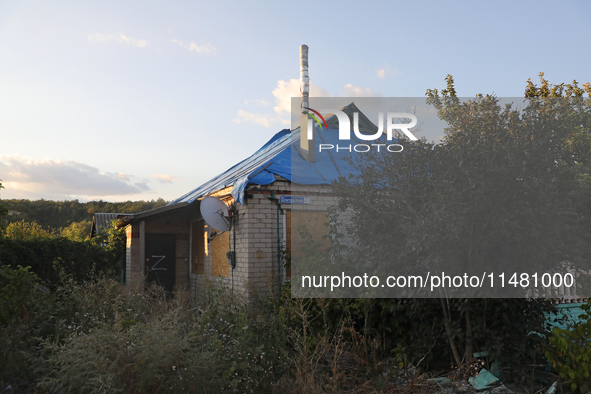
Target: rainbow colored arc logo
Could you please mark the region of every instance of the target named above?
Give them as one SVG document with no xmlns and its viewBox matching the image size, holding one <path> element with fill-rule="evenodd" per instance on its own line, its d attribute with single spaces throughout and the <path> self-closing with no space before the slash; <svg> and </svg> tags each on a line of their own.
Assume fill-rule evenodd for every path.
<svg viewBox="0 0 591 394">
<path fill-rule="evenodd" d="M 314 114 L 318 115 L 322 120 L 323 123 L 326 128 L 327 131 L 328 129 L 328 127 L 324 117 L 317 111 L 308 107 L 303 107 L 307 110 L 312 112 L 314 112 L 309 114 L 317 123 L 320 127 L 321 131 L 322 129 L 322 124 L 320 121 Z"/>
</svg>

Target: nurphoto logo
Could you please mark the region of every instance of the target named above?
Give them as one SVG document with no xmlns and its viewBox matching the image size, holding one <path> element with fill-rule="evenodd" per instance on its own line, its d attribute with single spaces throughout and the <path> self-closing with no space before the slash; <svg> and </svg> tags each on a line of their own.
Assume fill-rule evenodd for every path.
<svg viewBox="0 0 591 394">
<path fill-rule="evenodd" d="M 349 117 L 345 112 L 335 109 L 324 109 L 317 111 L 309 107 L 305 107 L 311 119 L 308 117 L 307 132 L 306 138 L 312 141 L 314 128 L 313 119 L 321 129 L 325 128 L 328 130 L 327 122 L 321 113 L 327 114 L 332 113 L 337 117 L 339 125 L 339 140 L 344 141 L 351 141 L 351 126 Z M 388 112 L 386 115 L 386 123 L 385 132 L 387 141 L 398 140 L 393 135 L 394 130 L 400 130 L 410 140 L 415 141 L 419 139 L 409 130 L 417 125 L 417 119 L 415 115 L 408 113 Z M 373 146 L 379 153 L 381 148 L 385 148 L 389 152 L 403 152 L 403 146 L 397 143 L 387 144 L 381 143 L 346 145 L 323 144 L 319 144 L 319 151 L 335 149 L 337 152 L 342 150 L 351 152 L 353 151 L 361 153 L 371 151 Z M 375 141 L 384 136 L 384 116 L 383 112 L 378 112 L 378 127 L 375 134 L 366 134 L 359 131 L 359 112 L 353 112 L 353 131 L 357 139 L 364 141 Z M 410 123 L 398 123 L 400 119 L 410 119 Z"/>
</svg>

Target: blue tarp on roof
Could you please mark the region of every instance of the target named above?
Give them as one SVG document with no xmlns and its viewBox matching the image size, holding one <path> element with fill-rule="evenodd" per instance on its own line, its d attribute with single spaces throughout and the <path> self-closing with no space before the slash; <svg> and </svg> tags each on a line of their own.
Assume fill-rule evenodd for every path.
<svg viewBox="0 0 591 394">
<path fill-rule="evenodd" d="M 290 163 L 278 159 L 276 164 L 273 159 L 280 153 L 286 150 L 289 152 L 289 148 L 291 140 L 291 133 L 289 129 L 284 129 L 272 137 L 267 143 L 251 156 L 235 165 L 199 187 L 176 200 L 170 203 L 173 204 L 184 202 L 192 202 L 202 197 L 229 186 L 234 185 L 235 190 L 237 183 L 246 179 L 252 178 L 261 185 L 265 185 L 275 181 L 274 172 L 290 180 L 291 180 Z M 243 188 L 242 191 L 242 197 L 240 202 L 243 202 Z"/>
<path fill-rule="evenodd" d="M 233 186 L 232 195 L 240 204 L 244 204 L 244 192 L 248 184 L 267 185 L 275 181 L 276 175 L 298 184 L 311 185 L 329 184 L 340 176 L 346 176 L 357 171 L 354 167 L 342 159 L 348 156 L 348 151 L 336 153 L 334 149 L 330 151 L 325 150 L 320 153 L 316 149 L 316 162 L 308 162 L 299 153 L 300 128 L 291 131 L 286 128 L 274 135 L 270 140 L 251 156 L 235 165 L 226 171 L 178 199 L 170 203 L 191 202 L 226 187 Z M 315 128 L 317 146 L 322 144 L 349 146 L 338 139 L 338 129 L 327 129 Z M 363 142 L 351 140 L 353 144 Z M 328 123 L 334 116 L 330 116 L 327 120 Z"/>
<path fill-rule="evenodd" d="M 267 143 L 251 156 L 244 160 L 202 185 L 171 203 L 190 202 L 229 186 L 233 186 L 232 197 L 242 205 L 244 201 L 244 191 L 249 184 L 266 185 L 275 181 L 275 174 L 292 182 L 292 173 L 297 173 L 298 183 L 307 184 L 329 184 L 339 176 L 339 172 L 335 167 L 328 154 L 318 154 L 316 163 L 310 163 L 305 160 L 295 151 L 292 163 L 292 143 L 299 143 L 299 128 L 292 132 L 290 130 L 284 129 L 271 138 Z M 338 138 L 338 130 L 325 130 L 321 133 L 317 130 L 317 135 L 321 135 L 327 143 L 336 143 L 333 139 Z M 339 168 L 344 167 L 345 163 L 339 164 Z"/>
</svg>

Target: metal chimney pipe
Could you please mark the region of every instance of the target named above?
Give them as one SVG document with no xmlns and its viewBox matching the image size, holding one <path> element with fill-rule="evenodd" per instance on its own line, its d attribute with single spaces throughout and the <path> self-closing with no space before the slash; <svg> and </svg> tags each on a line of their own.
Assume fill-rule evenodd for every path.
<svg viewBox="0 0 591 394">
<path fill-rule="evenodd" d="M 302 101 L 301 105 L 302 109 L 302 113 L 308 114 L 308 111 L 304 108 L 309 106 L 309 91 L 310 87 L 309 83 L 308 60 L 308 46 L 304 44 L 300 46 L 300 90 L 302 97 Z"/>
<path fill-rule="evenodd" d="M 315 162 L 315 150 L 316 148 L 314 132 L 314 126 L 312 120 L 308 114 L 309 100 L 310 84 L 308 68 L 308 45 L 300 45 L 300 91 L 302 96 L 301 107 L 302 114 L 300 121 L 300 146 L 302 154 L 307 161 L 311 162 Z"/>
</svg>

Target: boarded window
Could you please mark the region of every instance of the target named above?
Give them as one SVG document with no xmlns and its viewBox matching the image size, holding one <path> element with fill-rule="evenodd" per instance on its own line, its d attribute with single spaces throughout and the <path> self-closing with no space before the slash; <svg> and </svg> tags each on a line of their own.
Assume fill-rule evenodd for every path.
<svg viewBox="0 0 591 394">
<path fill-rule="evenodd" d="M 286 227 L 285 231 L 286 237 L 286 253 L 288 253 L 287 260 L 288 263 L 286 267 L 286 278 L 291 278 L 291 212 L 292 211 L 288 210 L 285 212 L 286 216 Z"/>
<path fill-rule="evenodd" d="M 318 252 L 325 252 L 330 245 L 330 240 L 323 238 L 330 233 L 328 225 L 329 219 L 326 212 L 295 212 L 293 216 L 291 211 L 286 211 L 286 245 L 292 256 L 301 257 L 303 253 L 301 250 L 303 239 L 298 230 L 300 226 L 304 226 L 314 242 L 318 247 Z M 291 267 L 286 268 L 286 277 L 291 278 Z"/>
<path fill-rule="evenodd" d="M 204 220 L 191 223 L 191 272 L 201 275 L 204 275 L 205 256 L 207 252 L 207 232 L 205 229 Z"/>
<path fill-rule="evenodd" d="M 229 268 L 228 259 L 226 254 L 229 250 L 229 232 L 224 232 L 213 239 L 211 243 L 212 262 L 211 275 L 214 276 L 218 276 L 229 277 Z"/>
</svg>

